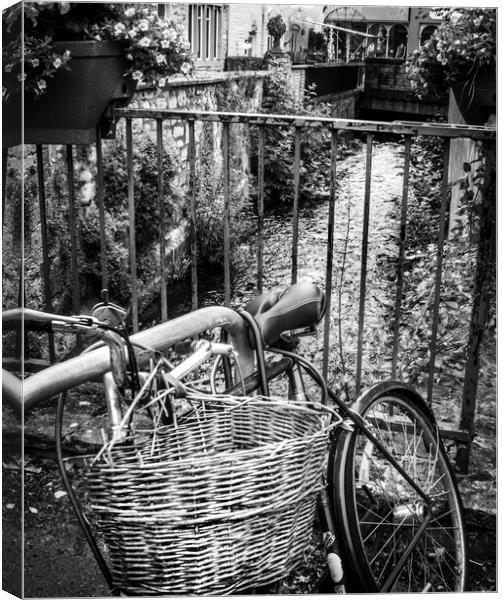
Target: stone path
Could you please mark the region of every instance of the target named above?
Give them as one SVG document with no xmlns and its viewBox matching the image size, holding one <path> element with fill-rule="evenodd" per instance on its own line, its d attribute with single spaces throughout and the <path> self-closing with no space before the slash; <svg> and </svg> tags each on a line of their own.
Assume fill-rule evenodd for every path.
<svg viewBox="0 0 503 600">
<path fill-rule="evenodd" d="M 388 315 L 394 301 L 394 284 L 383 278 L 380 268 L 382 257 L 396 256 L 398 251 L 399 210 L 402 184 L 402 161 L 399 147 L 392 143 L 374 143 L 373 156 L 369 230 L 367 302 L 365 324 L 363 374 L 363 382 L 367 384 L 390 374 L 391 344 L 389 337 L 391 324 Z M 334 241 L 333 293 L 332 297 L 329 377 L 331 384 L 337 387 L 336 374 L 341 375 L 341 361 L 337 351 L 339 320 L 342 333 L 347 381 L 352 380 L 355 367 L 359 292 L 365 180 L 365 147 L 340 162 L 338 168 L 339 189 L 336 203 Z M 308 280 L 325 288 L 328 213 L 329 205 L 328 198 L 301 209 L 299 224 L 298 281 Z M 291 274 L 291 216 L 266 216 L 264 236 L 264 290 L 289 286 Z M 235 305 L 242 305 L 254 283 L 257 271 L 255 267 L 235 276 L 234 289 L 246 291 L 235 295 Z M 323 344 L 321 331 L 315 344 L 310 340 L 304 344 L 305 351 L 320 365 L 322 360 L 321 349 Z M 251 246 L 243 250 L 249 255 L 255 252 Z"/>
</svg>

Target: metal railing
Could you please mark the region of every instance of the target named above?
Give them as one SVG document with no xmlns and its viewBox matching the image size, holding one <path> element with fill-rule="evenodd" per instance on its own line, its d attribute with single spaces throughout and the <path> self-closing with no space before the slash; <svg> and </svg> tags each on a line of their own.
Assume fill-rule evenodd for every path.
<svg viewBox="0 0 503 600">
<path fill-rule="evenodd" d="M 140 118 L 155 121 L 155 136 L 157 148 L 158 194 L 160 222 L 159 247 L 161 257 L 159 279 L 162 321 L 168 319 L 167 280 L 164 257 L 167 226 L 162 199 L 164 195 L 162 169 L 164 123 L 176 121 L 184 123 L 188 131 L 186 155 L 188 174 L 187 194 L 189 198 L 191 291 L 192 309 L 198 308 L 198 251 L 195 233 L 197 227 L 196 166 L 196 123 L 221 123 L 221 140 L 223 184 L 223 273 L 225 306 L 231 303 L 231 236 L 230 141 L 235 124 L 257 128 L 256 240 L 257 294 L 263 291 L 264 272 L 265 130 L 290 125 L 294 135 L 291 264 L 291 283 L 296 282 L 298 275 L 299 224 L 299 205 L 301 178 L 301 148 L 303 136 L 308 135 L 311 128 L 324 128 L 330 131 L 330 188 L 326 236 L 326 254 L 325 287 L 328 305 L 323 330 L 323 373 L 326 377 L 329 369 L 330 311 L 333 289 L 335 211 L 338 197 L 337 176 L 337 151 L 338 137 L 341 132 L 355 132 L 366 137 L 366 155 L 358 310 L 358 328 L 355 371 L 356 391 L 362 386 L 362 364 L 365 330 L 367 274 L 373 143 L 376 135 L 387 134 L 404 141 L 403 178 L 398 246 L 391 370 L 390 376 L 396 378 L 397 370 L 404 276 L 405 241 L 411 157 L 411 140 L 417 136 L 435 136 L 444 139 L 443 172 L 436 261 L 427 389 L 427 400 L 431 401 L 433 393 L 444 253 L 445 235 L 449 196 L 448 170 L 450 146 L 449 140 L 455 138 L 469 138 L 491 144 L 495 143 L 495 129 L 481 127 L 439 124 L 394 123 L 311 117 L 174 110 L 124 109 L 114 110 L 115 119 L 125 120 L 125 131 L 128 179 L 128 208 L 132 327 L 137 332 L 139 325 L 139 311 L 135 225 L 135 187 L 133 163 L 134 121 Z M 78 270 L 78 237 L 74 190 L 72 146 L 68 146 L 66 154 L 72 270 L 73 309 L 77 314 L 80 310 L 80 292 Z M 98 133 L 96 143 L 97 166 L 96 193 L 99 215 L 102 288 L 108 288 L 108 273 L 105 225 L 106 201 L 103 190 L 103 142 Z M 51 300 L 42 147 L 37 146 L 40 215 L 43 253 L 42 275 L 44 283 L 45 310 L 51 310 Z M 466 431 L 452 431 L 450 436 L 469 447 L 474 422 L 473 399 L 464 398 L 460 417 Z M 465 381 L 476 382 L 478 366 L 474 333 L 470 331 Z M 51 343 L 50 358 L 54 361 L 54 349 Z M 470 387 L 471 393 L 476 393 L 476 383 Z"/>
</svg>

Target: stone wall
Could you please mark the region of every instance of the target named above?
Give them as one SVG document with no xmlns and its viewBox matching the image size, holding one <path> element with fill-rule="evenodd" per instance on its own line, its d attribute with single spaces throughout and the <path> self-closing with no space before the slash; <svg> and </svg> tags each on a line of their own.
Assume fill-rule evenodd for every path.
<svg viewBox="0 0 503 600">
<path fill-rule="evenodd" d="M 128 108 L 157 109 L 180 109 L 210 111 L 238 110 L 240 112 L 259 112 L 262 101 L 262 89 L 265 72 L 261 71 L 245 72 L 246 71 L 234 72 L 209 73 L 189 80 L 174 80 L 168 89 L 162 91 L 147 89 L 136 92 Z M 188 145 L 188 128 L 181 122 L 166 121 L 164 129 L 167 135 L 178 147 L 185 159 Z M 134 126 L 136 133 L 155 135 L 155 123 L 147 119 L 135 119 Z M 196 140 L 200 131 L 201 123 L 196 123 Z"/>
<path fill-rule="evenodd" d="M 295 98 L 299 104 L 304 101 L 306 82 L 306 66 L 292 66 L 292 85 L 295 91 Z"/>
</svg>

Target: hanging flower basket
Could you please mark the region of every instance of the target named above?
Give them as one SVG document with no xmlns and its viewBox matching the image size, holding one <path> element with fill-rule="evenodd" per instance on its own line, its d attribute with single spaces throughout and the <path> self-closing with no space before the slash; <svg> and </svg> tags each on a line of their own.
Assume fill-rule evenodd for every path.
<svg viewBox="0 0 503 600">
<path fill-rule="evenodd" d="M 452 89 L 454 100 L 465 122 L 472 125 L 483 125 L 487 120 L 490 113 L 495 112 L 496 106 L 496 75 L 494 71 L 480 74 L 472 81 L 469 81 L 452 85 Z"/>
<path fill-rule="evenodd" d="M 90 144 L 96 140 L 96 129 L 105 112 L 112 101 L 127 102 L 134 90 L 131 80 L 123 77 L 126 67 L 122 49 L 118 43 L 107 41 L 54 42 L 55 49 L 62 54 L 68 49 L 71 53 L 71 59 L 68 64 L 69 69 L 59 69 L 51 80 L 46 92 L 37 99 L 25 96 L 24 101 L 24 140 L 21 136 L 21 102 L 12 102 L 4 108 L 4 147 L 21 143 L 30 144 Z"/>
</svg>

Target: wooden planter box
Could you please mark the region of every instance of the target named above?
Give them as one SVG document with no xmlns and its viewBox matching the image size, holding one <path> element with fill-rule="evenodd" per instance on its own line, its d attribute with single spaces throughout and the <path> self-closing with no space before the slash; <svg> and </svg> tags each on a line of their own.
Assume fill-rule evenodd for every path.
<svg viewBox="0 0 503 600">
<path fill-rule="evenodd" d="M 72 57 L 68 64 L 70 70 L 60 69 L 48 83 L 47 91 L 37 100 L 25 96 L 24 109 L 24 140 L 21 134 L 21 101 L 4 107 L 3 147 L 21 144 L 88 144 L 96 141 L 96 129 L 112 99 L 123 102 L 132 95 L 134 88 L 124 76 L 125 62 L 121 46 L 113 42 L 85 41 L 73 41 L 71 42 L 54 42 L 59 53 L 69 49 Z"/>
</svg>

